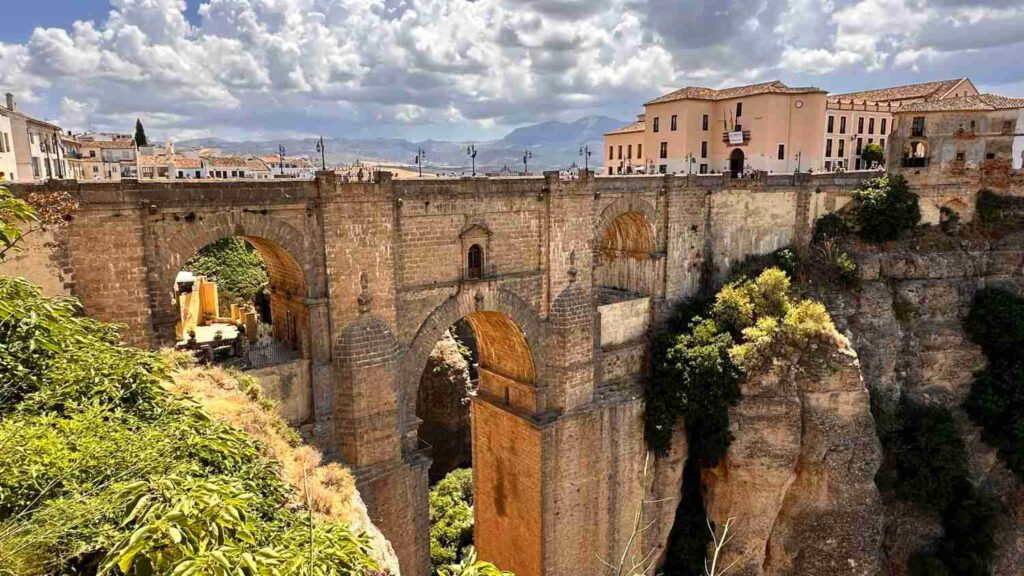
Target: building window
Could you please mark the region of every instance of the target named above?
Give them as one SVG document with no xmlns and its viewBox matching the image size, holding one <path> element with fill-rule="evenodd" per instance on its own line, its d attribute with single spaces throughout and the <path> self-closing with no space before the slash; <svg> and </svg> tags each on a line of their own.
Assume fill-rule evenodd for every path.
<svg viewBox="0 0 1024 576">
<path fill-rule="evenodd" d="M 703 163 L 699 165 L 699 173 L 702 174 L 707 174 L 708 172 L 708 165 L 707 163 Z"/>
<path fill-rule="evenodd" d="M 960 151 L 956 153 L 956 161 L 964 161 L 965 159 L 965 152 Z"/>
<path fill-rule="evenodd" d="M 840 134 L 845 134 L 847 129 L 847 117 L 843 116 L 841 117 L 840 118 Z"/>
<path fill-rule="evenodd" d="M 1013 126 L 1014 122 L 1012 120 L 1008 120 L 1003 122 L 1003 126 L 1002 131 L 1005 134 L 1009 134 L 1013 132 Z M 9 144 L 8 147 L 9 150 Z"/>
<path fill-rule="evenodd" d="M 708 131 L 709 129 L 709 115 L 705 113 L 702 117 L 702 130 L 704 131 Z"/>
<path fill-rule="evenodd" d="M 824 162 L 824 169 L 827 173 L 828 172 L 832 171 L 832 163 L 829 159 Z"/>
<path fill-rule="evenodd" d="M 742 112 L 743 110 L 742 106 L 742 102 L 737 102 L 736 107 L 736 113 L 735 115 L 737 119 L 742 116 Z"/>
<path fill-rule="evenodd" d="M 478 279 L 483 277 L 483 262 L 482 249 L 479 244 L 474 244 L 469 248 L 467 258 L 467 277 L 471 279 Z"/>
<path fill-rule="evenodd" d="M 658 133 L 660 128 L 660 126 L 659 117 L 655 117 L 653 120 L 653 124 L 652 129 L 654 133 Z"/>
<path fill-rule="evenodd" d="M 666 174 L 667 172 L 667 165 L 663 164 L 659 165 L 659 173 L 662 174 Z"/>
<path fill-rule="evenodd" d="M 784 160 L 785 158 L 785 145 L 783 144 L 779 144 L 778 146 L 777 155 L 777 159 L 780 160 Z"/>
<path fill-rule="evenodd" d="M 613 175 L 613 169 L 612 167 L 608 167 L 607 170 L 608 175 Z"/>
<path fill-rule="evenodd" d="M 871 118 L 869 119 L 868 128 L 868 133 L 870 134 L 874 134 L 875 126 L 875 118 Z"/>
<path fill-rule="evenodd" d="M 672 131 L 676 131 L 677 129 L 677 115 L 673 115 L 671 116 L 670 125 L 670 130 Z"/>
<path fill-rule="evenodd" d="M 869 145 L 873 143 L 873 138 L 868 138 L 867 142 Z"/>
<path fill-rule="evenodd" d="M 879 146 L 883 149 L 884 152 L 885 146 L 885 139 L 883 138 L 881 138 L 879 142 Z"/>
<path fill-rule="evenodd" d="M 627 159 L 632 159 L 632 144 L 628 144 L 630 145 L 627 145 Z"/>
<path fill-rule="evenodd" d="M 637 144 L 637 158 L 640 159 L 642 158 L 642 144 Z"/>
<path fill-rule="evenodd" d="M 863 141 L 862 137 L 857 139 L 856 154 L 858 156 L 862 153 L 863 145 Z"/>
<path fill-rule="evenodd" d="M 858 124 L 857 133 L 863 133 L 864 131 L 864 117 L 859 117 L 858 120 Z"/>
<path fill-rule="evenodd" d="M 618 147 L 618 158 L 620 161 L 623 157 L 623 152 L 622 147 L 620 144 Z"/>
<path fill-rule="evenodd" d="M 660 154 L 659 158 L 664 159 L 668 158 L 668 143 L 666 142 L 661 142 L 660 145 Z"/>
<path fill-rule="evenodd" d="M 885 135 L 887 130 L 887 119 L 882 117 L 881 122 L 880 129 L 880 133 L 881 135 Z"/>
<path fill-rule="evenodd" d="M 914 117 L 912 122 L 911 135 L 913 137 L 924 137 L 925 117 Z"/>
<path fill-rule="evenodd" d="M 701 158 L 708 158 L 708 142 L 706 141 L 702 141 L 701 144 Z"/>
<path fill-rule="evenodd" d="M 995 153 L 986 153 L 986 159 L 989 160 L 995 159 Z"/>
<path fill-rule="evenodd" d="M 834 131 L 834 122 L 835 118 L 832 114 L 828 116 L 827 125 L 827 132 L 829 133 L 833 133 Z"/>
<path fill-rule="evenodd" d="M 833 141 L 832 139 L 827 139 L 826 141 L 826 145 L 825 156 L 828 157 L 832 157 Z"/>
<path fill-rule="evenodd" d="M 837 156 L 842 159 L 845 155 L 845 139 L 839 139 L 838 142 L 838 152 Z"/>
<path fill-rule="evenodd" d="M 609 153 L 608 158 L 609 160 L 613 160 L 614 158 L 614 146 L 609 146 Z"/>
</svg>

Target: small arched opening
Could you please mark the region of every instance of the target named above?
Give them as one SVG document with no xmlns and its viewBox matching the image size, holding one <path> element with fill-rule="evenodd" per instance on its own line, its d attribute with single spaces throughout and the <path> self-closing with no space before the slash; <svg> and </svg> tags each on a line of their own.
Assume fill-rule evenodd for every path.
<svg viewBox="0 0 1024 576">
<path fill-rule="evenodd" d="M 742 149 L 738 148 L 734 148 L 730 154 L 729 163 L 729 169 L 732 177 L 738 177 L 743 174 L 745 163 L 745 155 Z"/>
<path fill-rule="evenodd" d="M 209 361 L 234 365 L 240 368 L 261 368 L 307 357 L 309 349 L 309 312 L 305 300 L 307 289 L 304 272 L 294 257 L 273 241 L 253 236 L 228 236 L 207 244 L 188 259 L 176 276 L 172 293 L 172 305 L 177 315 L 175 338 L 178 347 L 193 350 L 199 357 Z"/>
<path fill-rule="evenodd" d="M 467 278 L 472 279 L 479 279 L 483 277 L 483 272 L 484 268 L 483 261 L 483 250 L 479 244 L 473 244 L 469 249 L 467 253 Z"/>
</svg>

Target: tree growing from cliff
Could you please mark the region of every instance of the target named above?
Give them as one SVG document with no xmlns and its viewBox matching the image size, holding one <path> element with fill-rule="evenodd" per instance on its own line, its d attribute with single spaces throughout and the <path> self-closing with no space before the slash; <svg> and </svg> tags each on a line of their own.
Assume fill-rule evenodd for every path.
<svg viewBox="0 0 1024 576">
<path fill-rule="evenodd" d="M 904 176 L 885 175 L 865 182 L 863 186 L 853 192 L 853 205 L 852 212 L 857 224 L 859 235 L 865 240 L 877 243 L 898 239 L 906 232 L 914 229 L 920 221 L 921 217 L 917 195 L 911 192 Z"/>
<path fill-rule="evenodd" d="M 660 334 L 652 347 L 651 373 L 645 384 L 645 435 L 651 450 L 664 455 L 671 446 L 672 434 L 679 420 L 686 426 L 689 455 L 683 473 L 683 489 L 669 541 L 664 574 L 668 576 L 702 574 L 709 538 L 701 484 L 701 468 L 714 468 L 726 453 L 732 440 L 730 429 L 729 409 L 740 401 L 740 385 L 748 376 L 772 369 L 778 360 L 813 359 L 820 347 L 836 345 L 839 337 L 829 316 L 820 303 L 801 299 L 793 292 L 788 275 L 778 268 L 768 268 L 752 279 L 743 277 L 724 286 L 708 304 L 689 308 L 681 315 L 690 317 L 671 323 L 683 332 Z"/>
<path fill-rule="evenodd" d="M 462 468 L 453 471 L 431 488 L 429 495 L 430 547 L 432 564 L 439 575 L 441 567 L 453 567 L 466 559 L 473 544 L 473 483 L 472 468 Z"/>
</svg>

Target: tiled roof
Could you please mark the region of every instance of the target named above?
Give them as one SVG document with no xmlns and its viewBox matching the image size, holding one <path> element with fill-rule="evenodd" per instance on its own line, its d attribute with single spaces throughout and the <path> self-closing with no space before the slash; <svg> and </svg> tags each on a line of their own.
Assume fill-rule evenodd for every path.
<svg viewBox="0 0 1024 576">
<path fill-rule="evenodd" d="M 689 99 L 716 101 L 762 94 L 792 94 L 825 93 L 818 87 L 790 87 L 780 81 L 776 80 L 757 84 L 721 89 L 715 89 L 703 87 L 686 87 L 662 96 L 646 103 L 646 105 Z"/>
<path fill-rule="evenodd" d="M 202 168 L 202 162 L 200 158 L 190 157 L 176 154 L 173 160 L 173 164 L 176 168 L 193 169 L 198 169 Z"/>
<path fill-rule="evenodd" d="M 246 160 L 246 164 L 249 169 L 257 171 L 269 171 L 269 169 L 265 162 L 258 158 L 250 158 Z"/>
<path fill-rule="evenodd" d="M 209 156 L 201 158 L 210 166 L 215 167 L 238 167 L 243 168 L 247 166 L 247 160 L 244 158 L 236 156 Z"/>
<path fill-rule="evenodd" d="M 134 141 L 130 140 L 100 140 L 96 141 L 83 143 L 84 146 L 95 146 L 104 149 L 135 149 L 136 145 Z"/>
<path fill-rule="evenodd" d="M 606 133 L 605 135 L 610 135 L 627 133 L 640 132 L 645 131 L 645 122 L 638 121 Z"/>
<path fill-rule="evenodd" d="M 1024 108 L 1024 99 L 1007 97 L 991 94 L 978 95 L 955 98 L 925 101 L 909 104 L 901 108 L 899 112 L 932 112 L 955 111 L 985 111 L 1019 109 Z"/>
<path fill-rule="evenodd" d="M 966 78 L 954 79 L 898 86 L 880 89 L 870 90 L 840 94 L 833 94 L 829 96 L 829 100 L 852 100 L 876 102 L 885 102 L 899 100 L 937 98 L 944 96 L 960 83 L 967 80 Z"/>
<path fill-rule="evenodd" d="M 171 159 L 165 155 L 142 155 L 138 157 L 139 166 L 167 166 L 171 164 Z"/>
</svg>

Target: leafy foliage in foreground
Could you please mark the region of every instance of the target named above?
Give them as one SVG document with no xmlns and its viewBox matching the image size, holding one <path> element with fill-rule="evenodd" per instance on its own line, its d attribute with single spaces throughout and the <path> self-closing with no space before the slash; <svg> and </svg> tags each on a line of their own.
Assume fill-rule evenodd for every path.
<svg viewBox="0 0 1024 576">
<path fill-rule="evenodd" d="M 69 573 L 143 575 L 153 574 L 334 575 L 378 574 L 366 540 L 339 523 L 326 521 L 291 503 L 292 489 L 282 478 L 279 463 L 264 456 L 250 435 L 212 418 L 195 403 L 167 393 L 168 368 L 158 355 L 117 345 L 116 328 L 81 316 L 74 300 L 45 298 L 27 282 L 0 276 L 0 400 L 0 567 L 19 576 Z"/>
</svg>

